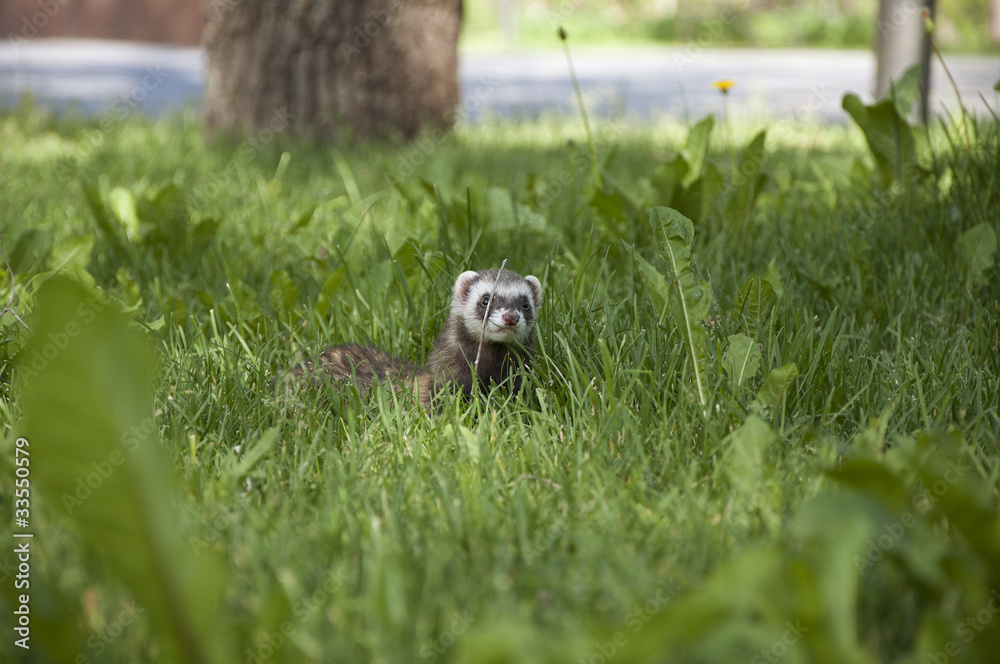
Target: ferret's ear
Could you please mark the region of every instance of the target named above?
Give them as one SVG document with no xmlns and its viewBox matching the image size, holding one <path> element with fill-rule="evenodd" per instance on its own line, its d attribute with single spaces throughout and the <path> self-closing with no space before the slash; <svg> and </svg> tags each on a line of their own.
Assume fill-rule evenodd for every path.
<svg viewBox="0 0 1000 664">
<path fill-rule="evenodd" d="M 459 275 L 455 283 L 453 294 L 454 300 L 461 302 L 465 300 L 472 285 L 479 280 L 479 274 L 475 271 L 466 271 Z"/>
<path fill-rule="evenodd" d="M 532 289 L 536 308 L 540 307 L 543 299 L 541 283 L 537 278 L 531 275 L 529 275 L 524 278 Z"/>
</svg>

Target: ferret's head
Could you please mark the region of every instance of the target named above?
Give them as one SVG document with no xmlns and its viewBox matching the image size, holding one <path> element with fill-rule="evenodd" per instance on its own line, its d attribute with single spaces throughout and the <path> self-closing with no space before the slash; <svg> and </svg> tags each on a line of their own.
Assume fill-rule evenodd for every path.
<svg viewBox="0 0 1000 664">
<path fill-rule="evenodd" d="M 459 276 L 454 287 L 451 314 L 467 331 L 472 337 L 478 339 L 483 332 L 483 320 L 489 306 L 484 339 L 489 342 L 526 344 L 531 341 L 537 314 L 542 302 L 542 291 L 540 281 L 532 275 L 524 277 L 506 270 L 500 273 L 497 281 L 498 269 L 479 271 L 466 271 Z"/>
</svg>

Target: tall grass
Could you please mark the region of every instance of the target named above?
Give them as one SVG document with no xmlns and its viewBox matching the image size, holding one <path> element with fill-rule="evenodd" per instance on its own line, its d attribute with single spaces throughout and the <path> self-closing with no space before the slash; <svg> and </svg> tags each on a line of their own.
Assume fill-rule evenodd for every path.
<svg viewBox="0 0 1000 664">
<path fill-rule="evenodd" d="M 951 145 L 944 129 L 932 129 L 920 176 L 884 184 L 860 132 L 841 126 L 768 133 L 761 179 L 739 224 L 725 208 L 746 184 L 723 176 L 729 159 L 725 144 L 709 138 L 707 163 L 685 180 L 677 202 L 705 213 L 694 220 L 691 269 L 711 287 L 702 404 L 682 332 L 656 303 L 656 288 L 633 255 L 657 264 L 663 250 L 646 221 L 650 207 L 667 202 L 678 183 L 655 174 L 681 153 L 686 127 L 597 126 L 604 188 L 595 188 L 588 151 L 573 125 L 483 125 L 410 146 L 359 143 L 342 150 L 282 137 L 260 145 L 204 145 L 194 117 L 110 126 L 97 137 L 91 121 L 57 120 L 29 108 L 0 117 L 0 215 L 5 248 L 15 275 L 15 307 L 42 339 L 3 316 L 3 486 L 14 480 L 12 440 L 23 433 L 35 445 L 32 519 L 38 556 L 31 571 L 36 661 L 168 661 L 176 647 L 202 648 L 211 661 L 724 661 L 774 650 L 788 620 L 808 628 L 784 648 L 798 660 L 881 661 L 938 652 L 996 583 L 996 542 L 979 542 L 958 517 L 975 507 L 985 529 L 996 528 L 1000 282 L 995 264 L 958 240 L 977 225 L 1000 231 L 1000 139 L 996 122 L 981 123 L 973 151 Z M 61 498 L 88 469 L 47 452 L 46 420 L 67 416 L 38 385 L 29 373 L 32 349 L 45 342 L 44 293 L 65 277 L 124 317 L 99 318 L 106 329 L 143 338 L 154 354 L 153 390 L 141 443 L 161 450 L 176 477 L 165 490 L 139 485 L 136 493 L 169 506 L 150 529 L 185 545 L 182 559 L 221 570 L 218 598 L 191 589 L 191 603 L 211 601 L 216 620 L 202 640 L 177 636 L 154 606 L 160 594 L 134 585 Z M 371 343 L 419 363 L 445 320 L 452 281 L 462 270 L 496 266 L 505 258 L 510 269 L 539 276 L 545 289 L 536 357 L 524 393 L 450 403 L 439 416 L 404 407 L 378 388 L 367 398 L 328 389 L 283 390 L 274 382 L 295 362 L 337 342 Z M 732 335 L 748 330 L 730 311 L 748 276 L 769 274 L 782 289 L 754 332 L 762 368 L 738 385 L 721 366 Z M 94 408 L 121 409 L 96 359 L 116 351 L 95 332 L 92 349 L 74 345 L 40 369 L 41 379 L 92 386 Z M 908 506 L 919 522 L 870 569 L 850 566 Z M 928 511 L 915 510 L 944 457 L 970 469 Z M 761 397 L 771 370 L 793 364 L 798 372 L 772 402 Z M 961 651 L 968 661 L 982 661 L 997 634 L 995 620 Z M 117 472 L 139 481 L 145 471 L 129 457 Z M 125 625 L 122 609 L 135 599 L 147 611 Z M 135 367 L 115 368 L 123 383 L 145 380 Z M 750 143 L 753 128 L 737 128 L 736 141 Z M 3 601 L 14 603 L 10 579 L 3 581 Z"/>
</svg>

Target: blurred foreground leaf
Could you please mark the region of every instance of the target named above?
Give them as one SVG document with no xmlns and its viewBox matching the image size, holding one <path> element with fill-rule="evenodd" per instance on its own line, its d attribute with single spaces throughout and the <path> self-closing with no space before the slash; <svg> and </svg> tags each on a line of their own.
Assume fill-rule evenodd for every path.
<svg viewBox="0 0 1000 664">
<path fill-rule="evenodd" d="M 146 610 L 172 659 L 194 663 L 222 661 L 216 609 L 224 579 L 217 565 L 207 557 L 195 557 L 180 535 L 171 462 L 155 445 L 151 384 L 152 356 L 141 335 L 129 328 L 125 320 L 81 287 L 68 281 L 52 280 L 39 291 L 35 334 L 24 354 L 34 363 L 21 363 L 24 385 L 22 434 L 30 440 L 32 477 L 47 497 L 74 524 L 88 550 L 98 553 L 117 577 L 134 593 L 137 603 Z"/>
<path fill-rule="evenodd" d="M 996 233 L 989 222 L 983 222 L 965 231 L 957 240 L 957 248 L 961 261 L 961 265 L 967 276 L 966 283 L 971 288 L 977 287 L 986 282 L 988 272 L 995 264 L 998 242 Z"/>
</svg>

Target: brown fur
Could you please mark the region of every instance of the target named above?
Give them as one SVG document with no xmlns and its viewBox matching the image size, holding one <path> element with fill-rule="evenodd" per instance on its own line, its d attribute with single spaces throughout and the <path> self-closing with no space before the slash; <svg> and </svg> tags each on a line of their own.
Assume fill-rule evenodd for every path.
<svg viewBox="0 0 1000 664">
<path fill-rule="evenodd" d="M 436 377 L 436 384 L 446 380 L 454 383 L 467 395 L 471 395 L 474 387 L 473 366 L 479 346 L 479 336 L 474 337 L 452 316 L 446 321 L 444 329 L 436 341 L 428 357 L 428 372 Z M 502 383 L 530 361 L 534 348 L 533 333 L 527 343 L 516 346 L 483 340 L 477 372 L 480 388 L 485 392 L 494 384 Z M 520 389 L 519 381 L 515 381 L 514 389 Z"/>
<path fill-rule="evenodd" d="M 354 344 L 334 347 L 323 351 L 315 360 L 295 367 L 292 372 L 295 376 L 311 375 L 314 385 L 320 370 L 336 387 L 352 381 L 363 396 L 376 380 L 390 386 L 399 394 L 416 394 L 422 404 L 429 405 L 441 394 L 455 388 L 467 396 L 471 395 L 477 383 L 484 393 L 493 386 L 513 378 L 512 389 L 519 390 L 520 381 L 515 374 L 530 361 L 534 351 L 534 324 L 542 296 L 539 282 L 533 277 L 524 278 L 512 272 L 500 272 L 500 282 L 490 301 L 491 317 L 498 311 L 517 311 L 524 331 L 519 341 L 493 341 L 483 338 L 475 380 L 473 368 L 482 334 L 473 334 L 472 330 L 480 326 L 486 307 L 468 300 L 492 286 L 499 272 L 495 270 L 463 273 L 455 283 L 451 312 L 427 359 L 426 367 L 419 367 L 376 348 Z"/>
</svg>

